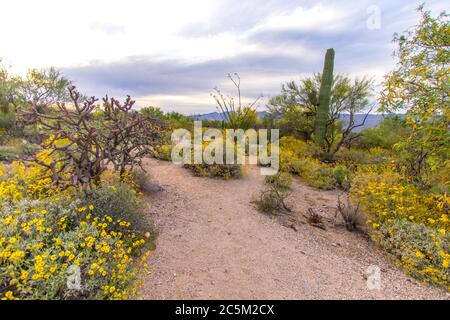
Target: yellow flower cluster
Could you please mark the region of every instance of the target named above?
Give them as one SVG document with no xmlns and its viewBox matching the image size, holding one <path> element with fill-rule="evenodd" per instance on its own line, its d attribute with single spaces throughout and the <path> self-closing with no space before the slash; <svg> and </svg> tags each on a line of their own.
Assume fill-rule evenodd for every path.
<svg viewBox="0 0 450 320">
<path fill-rule="evenodd" d="M 362 209 L 369 217 L 367 222 L 371 227 L 372 238 L 383 246 L 396 260 L 397 264 L 407 272 L 425 281 L 445 286 L 450 290 L 450 271 L 449 267 L 450 255 L 450 223 L 449 219 L 450 197 L 445 193 L 434 193 L 420 188 L 409 181 L 391 165 L 369 166 L 361 168 L 354 178 L 351 191 L 353 201 L 360 203 Z"/>
<path fill-rule="evenodd" d="M 442 194 L 437 194 L 421 190 L 416 186 L 406 180 L 390 166 L 384 166 L 381 168 L 374 166 L 365 166 L 353 180 L 352 193 L 354 200 L 360 203 L 365 212 L 371 216 L 369 222 L 375 230 L 381 224 L 386 221 L 390 222 L 393 220 L 405 219 L 417 223 L 421 223 L 437 230 L 444 234 L 450 230 L 450 223 L 448 215 L 448 211 L 450 207 L 450 198 L 446 193 Z"/>
<path fill-rule="evenodd" d="M 106 214 L 94 216 L 94 205 L 81 205 L 80 200 L 71 200 L 71 190 L 62 192 L 50 186 L 50 180 L 38 178 L 43 174 L 41 168 L 32 164 L 28 167 L 18 161 L 6 167 L 0 165 L 0 299 L 60 299 L 83 298 L 106 299 L 124 299 L 136 293 L 140 268 L 146 265 L 148 254 L 145 249 L 146 237 L 131 230 L 131 224 L 123 219 L 117 220 Z M 80 269 L 80 290 L 69 289 L 67 284 L 72 265 Z M 135 259 L 139 255 L 143 259 Z"/>
</svg>

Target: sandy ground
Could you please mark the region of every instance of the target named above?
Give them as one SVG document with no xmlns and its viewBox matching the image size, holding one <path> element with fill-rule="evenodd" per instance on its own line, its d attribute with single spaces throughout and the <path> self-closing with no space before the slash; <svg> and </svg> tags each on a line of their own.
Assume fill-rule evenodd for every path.
<svg viewBox="0 0 450 320">
<path fill-rule="evenodd" d="M 302 222 L 303 214 L 311 206 L 325 216 L 333 216 L 338 192 L 318 191 L 295 181 L 290 201 L 294 208 L 299 222 L 294 229 L 274 218 L 257 212 L 250 200 L 264 187 L 264 180 L 257 167 L 249 168 L 244 178 L 229 181 L 195 177 L 187 170 L 168 162 L 148 159 L 146 163 L 153 189 L 147 196 L 149 205 L 148 218 L 152 220 L 159 234 L 156 243 L 156 249 L 148 260 L 152 270 L 145 276 L 142 294 L 143 299 L 449 299 L 448 294 L 442 290 L 422 284 L 402 273 L 363 235 L 346 231 L 343 227 L 331 227 L 325 231 Z M 369 290 L 367 286 L 367 267 L 377 265 L 381 271 L 381 288 Z"/>
</svg>

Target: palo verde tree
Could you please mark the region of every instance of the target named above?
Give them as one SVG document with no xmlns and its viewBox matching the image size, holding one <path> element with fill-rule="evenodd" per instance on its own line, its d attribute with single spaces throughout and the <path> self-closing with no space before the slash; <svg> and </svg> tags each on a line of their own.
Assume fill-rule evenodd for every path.
<svg viewBox="0 0 450 320">
<path fill-rule="evenodd" d="M 436 176 L 436 172 L 440 172 L 439 176 L 448 176 L 450 169 L 450 108 L 449 94 L 450 90 L 450 26 L 449 15 L 444 12 L 435 18 L 421 5 L 418 10 L 422 17 L 418 25 L 400 35 L 396 34 L 393 40 L 398 44 L 398 48 L 395 52 L 398 62 L 396 68 L 386 76 L 380 102 L 381 106 L 380 110 L 386 112 L 406 112 L 406 120 L 410 132 L 409 137 L 396 145 L 409 175 L 418 182 L 430 185 L 429 174 Z"/>
<path fill-rule="evenodd" d="M 371 108 L 369 99 L 373 93 L 373 81 L 367 77 L 352 79 L 341 74 L 333 75 L 331 87 L 330 101 L 326 117 L 323 151 L 324 159 L 331 161 L 333 157 L 343 145 L 348 145 L 359 137 L 360 133 L 355 134 L 355 129 L 364 125 Z M 318 111 L 319 92 L 322 85 L 322 74 L 316 74 L 313 76 L 302 79 L 299 83 L 292 81 L 282 85 L 281 94 L 271 99 L 268 106 L 270 112 L 276 120 L 276 124 L 283 135 L 292 135 L 305 140 L 312 140 L 315 129 L 316 118 Z M 356 114 L 366 112 L 361 122 L 356 122 Z M 345 124 L 341 121 L 344 114 L 348 117 Z"/>
</svg>

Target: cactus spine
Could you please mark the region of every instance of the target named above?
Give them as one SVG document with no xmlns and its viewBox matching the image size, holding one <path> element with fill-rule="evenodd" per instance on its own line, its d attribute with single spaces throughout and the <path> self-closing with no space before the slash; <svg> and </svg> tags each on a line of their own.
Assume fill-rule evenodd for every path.
<svg viewBox="0 0 450 320">
<path fill-rule="evenodd" d="M 325 57 L 325 59 L 319 95 L 319 105 L 318 105 L 315 123 L 315 140 L 317 144 L 323 147 L 325 146 L 326 129 L 326 125 L 328 118 L 330 101 L 331 99 L 331 93 L 333 77 L 334 59 L 335 53 L 333 48 L 327 50 Z"/>
</svg>

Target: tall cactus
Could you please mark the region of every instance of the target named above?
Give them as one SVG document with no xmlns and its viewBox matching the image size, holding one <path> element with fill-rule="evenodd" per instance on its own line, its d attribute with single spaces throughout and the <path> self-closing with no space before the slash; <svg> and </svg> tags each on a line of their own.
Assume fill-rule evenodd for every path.
<svg viewBox="0 0 450 320">
<path fill-rule="evenodd" d="M 328 118 L 330 101 L 331 99 L 331 93 L 333 77 L 334 59 L 335 53 L 333 48 L 327 50 L 325 57 L 325 59 L 319 95 L 319 105 L 318 105 L 315 123 L 315 140 L 317 144 L 323 147 L 325 145 L 326 129 L 326 125 Z"/>
</svg>

